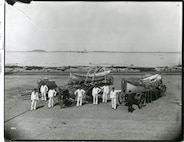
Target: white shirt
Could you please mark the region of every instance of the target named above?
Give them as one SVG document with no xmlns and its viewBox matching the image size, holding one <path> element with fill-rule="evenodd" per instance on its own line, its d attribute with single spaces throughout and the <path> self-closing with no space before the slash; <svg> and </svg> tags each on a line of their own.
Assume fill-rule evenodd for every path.
<svg viewBox="0 0 184 142">
<path fill-rule="evenodd" d="M 40 89 L 40 92 L 47 92 L 48 90 L 48 89 L 47 85 L 42 85 Z"/>
<path fill-rule="evenodd" d="M 56 96 L 56 91 L 51 89 L 50 89 L 48 93 L 48 97 L 50 98 Z"/>
<path fill-rule="evenodd" d="M 107 93 L 108 95 L 109 91 L 109 86 L 105 86 L 105 84 L 102 88 L 104 93 Z"/>
<path fill-rule="evenodd" d="M 38 97 L 38 93 L 33 91 L 31 94 L 31 100 L 38 100 L 39 98 Z"/>
<path fill-rule="evenodd" d="M 82 89 L 77 89 L 74 94 L 76 95 L 77 94 L 79 96 L 81 96 L 86 92 Z"/>
<path fill-rule="evenodd" d="M 96 95 L 97 94 L 102 90 L 98 89 L 100 88 L 94 87 L 92 91 L 92 96 Z"/>
<path fill-rule="evenodd" d="M 110 98 L 116 98 L 116 93 L 121 92 L 121 90 L 113 90 L 115 91 L 111 91 L 110 94 Z"/>
<path fill-rule="evenodd" d="M 43 84 L 42 86 L 41 84 L 40 91 L 41 92 L 43 92 L 44 88 Z"/>
</svg>

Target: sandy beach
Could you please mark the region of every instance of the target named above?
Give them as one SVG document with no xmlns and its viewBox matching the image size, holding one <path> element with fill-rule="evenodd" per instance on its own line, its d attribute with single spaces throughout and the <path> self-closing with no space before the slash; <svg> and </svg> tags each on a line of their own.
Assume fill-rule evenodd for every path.
<svg viewBox="0 0 184 142">
<path fill-rule="evenodd" d="M 181 127 L 181 106 L 178 104 L 181 103 L 181 75 L 163 75 L 163 82 L 166 83 L 167 88 L 166 95 L 148 104 L 140 110 L 135 104 L 134 108 L 137 109 L 132 113 L 128 113 L 127 106 L 123 105 L 118 106 L 117 110 L 112 110 L 110 101 L 106 104 L 101 103 L 97 105 L 86 104 L 81 107 L 70 107 L 61 109 L 59 105 L 55 105 L 52 109 L 47 109 L 47 102 L 42 102 L 40 99 L 36 111 L 30 111 L 30 96 L 28 95 L 22 96 L 22 91 L 30 90 L 37 86 L 37 80 L 47 77 L 55 80 L 57 85 L 61 86 L 66 84 L 69 78 L 68 76 L 54 75 L 6 75 L 5 78 L 5 138 L 13 140 L 175 140 L 180 137 Z M 114 79 L 114 85 L 116 89 L 120 89 L 120 82 L 122 77 L 142 77 L 139 75 L 134 75 L 113 75 Z"/>
</svg>

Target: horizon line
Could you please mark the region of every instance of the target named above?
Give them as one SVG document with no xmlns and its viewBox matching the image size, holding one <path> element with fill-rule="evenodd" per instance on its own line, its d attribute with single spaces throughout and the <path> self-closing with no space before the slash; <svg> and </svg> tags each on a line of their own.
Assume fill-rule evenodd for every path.
<svg viewBox="0 0 184 142">
<path fill-rule="evenodd" d="M 52 51 L 37 49 L 39 50 L 32 50 L 28 51 L 30 50 L 24 51 L 15 51 L 11 50 L 7 51 L 5 49 L 5 52 L 85 52 L 83 53 L 92 52 L 122 52 L 127 53 L 125 52 L 130 53 L 177 53 L 175 52 L 180 53 L 183 51 L 115 51 L 111 50 L 113 51 L 98 50 L 89 51 L 85 50 L 52 50 Z"/>
</svg>

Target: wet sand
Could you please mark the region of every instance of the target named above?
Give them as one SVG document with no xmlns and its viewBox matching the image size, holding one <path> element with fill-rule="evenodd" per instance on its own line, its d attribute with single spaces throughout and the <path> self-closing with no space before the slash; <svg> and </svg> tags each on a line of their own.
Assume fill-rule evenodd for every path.
<svg viewBox="0 0 184 142">
<path fill-rule="evenodd" d="M 62 109 L 57 105 L 50 109 L 47 108 L 47 102 L 39 101 L 37 111 L 30 111 L 30 95 L 21 96 L 21 92 L 31 89 L 37 86 L 37 80 L 46 77 L 55 80 L 57 85 L 60 86 L 67 84 L 68 80 L 68 76 L 54 75 L 6 75 L 5 78 L 5 138 L 14 140 L 175 140 L 180 136 L 181 128 L 181 106 L 178 104 L 181 103 L 181 75 L 163 75 L 163 82 L 166 83 L 167 88 L 166 95 L 148 104 L 141 109 L 138 109 L 136 105 L 134 105 L 135 111 L 132 113 L 128 113 L 127 106 L 121 105 L 115 110 L 111 109 L 110 101 L 106 104 L 101 103 L 97 105 L 86 104 L 81 107 L 70 107 Z M 122 77 L 141 77 L 141 75 L 113 75 L 114 79 L 114 85 L 116 89 L 120 89 L 120 82 Z"/>
</svg>

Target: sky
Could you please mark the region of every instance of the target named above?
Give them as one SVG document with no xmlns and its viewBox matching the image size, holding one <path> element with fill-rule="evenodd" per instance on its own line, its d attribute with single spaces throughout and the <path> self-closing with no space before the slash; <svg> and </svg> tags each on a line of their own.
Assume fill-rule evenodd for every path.
<svg viewBox="0 0 184 142">
<path fill-rule="evenodd" d="M 5 51 L 27 51 L 40 49 L 50 51 L 78 50 L 99 51 L 108 51 L 149 52 L 182 52 L 182 2 L 48 2 L 33 2 L 30 4 L 17 3 L 13 6 L 6 4 L 5 17 L 6 21 L 5 24 Z"/>
</svg>

